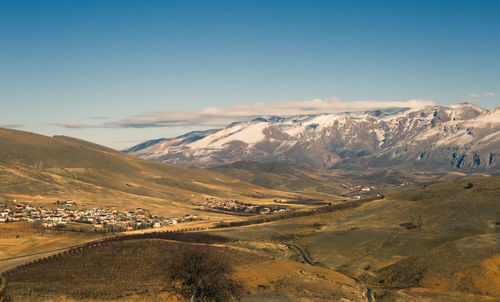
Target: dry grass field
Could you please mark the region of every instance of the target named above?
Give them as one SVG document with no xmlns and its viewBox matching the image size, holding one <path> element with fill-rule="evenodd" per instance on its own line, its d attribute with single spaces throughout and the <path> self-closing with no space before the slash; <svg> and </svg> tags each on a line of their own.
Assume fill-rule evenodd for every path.
<svg viewBox="0 0 500 302">
<path fill-rule="evenodd" d="M 101 300 L 140 301 L 177 300 L 164 291 L 164 264 L 175 245 L 184 243 L 155 239 L 116 242 L 34 264 L 16 270 L 7 277 L 8 281 L 5 291 L 6 301 L 23 301 L 30 300 L 43 301 L 76 300 L 97 301 Z M 343 301 L 362 301 L 364 296 L 364 288 L 342 274 L 320 267 L 314 267 L 277 257 L 271 256 L 256 249 L 231 248 L 215 245 L 211 247 L 217 254 L 231 262 L 236 269 L 236 278 L 243 281 L 246 293 L 243 301 Z"/>
<path fill-rule="evenodd" d="M 373 288 L 377 301 L 484 301 L 494 301 L 500 299 L 500 285 L 498 260 L 500 255 L 500 177 L 483 177 L 431 185 L 390 195 L 386 198 L 367 203 L 359 208 L 244 227 L 216 230 L 216 234 L 250 242 L 294 243 L 302 247 L 316 265 L 330 268 L 363 280 Z"/>
<path fill-rule="evenodd" d="M 91 233 L 81 233 L 54 231 L 48 231 L 41 232 L 37 229 L 33 228 L 31 223 L 27 222 L 18 222 L 14 223 L 5 223 L 0 226 L 0 259 L 48 251 L 82 243 L 88 241 L 94 240 L 102 236 Z"/>
</svg>

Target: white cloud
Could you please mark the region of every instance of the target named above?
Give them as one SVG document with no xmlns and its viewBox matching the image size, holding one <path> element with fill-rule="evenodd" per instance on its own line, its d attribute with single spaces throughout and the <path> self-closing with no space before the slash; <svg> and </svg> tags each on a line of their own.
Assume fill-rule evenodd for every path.
<svg viewBox="0 0 500 302">
<path fill-rule="evenodd" d="M 305 114 L 312 114 L 342 112 L 364 111 L 371 110 L 382 110 L 419 107 L 430 105 L 435 105 L 435 103 L 429 100 L 416 99 L 405 101 L 366 101 L 344 102 L 339 101 L 337 97 L 327 99 L 315 99 L 307 101 L 272 103 L 262 103 L 238 105 L 222 108 L 212 107 L 208 107 L 201 110 L 189 112 L 171 111 L 165 111 L 153 112 L 146 114 L 138 115 L 115 122 L 105 123 L 102 127 L 133 128 L 162 127 L 191 126 L 203 126 L 222 127 L 232 122 L 250 120 L 256 117 L 263 116 L 287 116 Z M 72 125 L 76 128 L 80 125 Z"/>
<path fill-rule="evenodd" d="M 466 96 L 468 98 L 475 98 L 479 97 L 479 95 L 475 93 L 473 93 Z"/>
<path fill-rule="evenodd" d="M 53 125 L 65 128 L 72 129 L 76 129 L 93 128 L 101 128 L 101 126 L 91 125 L 85 124 L 78 122 L 68 122 L 70 123 L 62 124 L 51 124 Z"/>
<path fill-rule="evenodd" d="M 497 95 L 493 92 L 486 92 L 484 93 L 479 94 L 475 93 L 472 93 L 466 96 L 466 98 L 472 98 L 489 97 L 493 97 Z"/>
</svg>

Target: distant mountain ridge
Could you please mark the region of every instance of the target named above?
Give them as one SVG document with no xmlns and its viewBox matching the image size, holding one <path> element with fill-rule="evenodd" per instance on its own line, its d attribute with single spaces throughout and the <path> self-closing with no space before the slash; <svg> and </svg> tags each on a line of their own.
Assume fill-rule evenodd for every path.
<svg viewBox="0 0 500 302">
<path fill-rule="evenodd" d="M 393 167 L 421 169 L 442 169 L 468 171 L 500 171 L 500 107 L 488 110 L 469 103 L 446 106 L 431 106 L 404 109 L 397 111 L 374 111 L 318 114 L 283 117 L 273 116 L 257 118 L 248 122 L 235 122 L 222 129 L 192 132 L 179 137 L 149 141 L 133 147 L 125 151 L 141 158 L 175 165 L 201 167 L 212 167 L 242 160 L 266 162 L 275 161 L 301 165 L 319 169 L 339 168 L 356 170 L 371 167 Z"/>
</svg>

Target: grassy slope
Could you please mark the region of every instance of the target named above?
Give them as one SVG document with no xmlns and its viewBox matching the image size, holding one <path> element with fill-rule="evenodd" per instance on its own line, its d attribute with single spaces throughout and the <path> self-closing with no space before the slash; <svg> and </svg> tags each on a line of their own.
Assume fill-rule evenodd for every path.
<svg viewBox="0 0 500 302">
<path fill-rule="evenodd" d="M 160 210 L 166 205 L 176 208 L 188 206 L 193 202 L 199 201 L 201 197 L 206 195 L 224 198 L 236 198 L 247 199 L 258 198 L 291 197 L 296 195 L 268 189 L 244 182 L 234 178 L 210 171 L 175 167 L 146 161 L 91 143 L 65 137 L 49 137 L 21 131 L 0 128 L 0 199 L 36 200 L 75 199 L 88 204 L 96 204 L 120 207 L 149 207 L 155 210 Z"/>
<path fill-rule="evenodd" d="M 42 233 L 38 230 L 31 227 L 31 223 L 27 222 L 14 223 L 2 224 L 0 228 L 0 259 L 52 250 L 78 244 L 83 242 L 97 239 L 99 235 L 91 233 L 76 233 L 64 232 L 46 231 Z M 0 263 L 0 267 L 4 263 Z"/>
<path fill-rule="evenodd" d="M 237 229 L 217 231 L 220 234 L 241 239 L 270 242 L 294 242 L 304 248 L 314 262 L 350 275 L 358 276 L 374 287 L 380 301 L 417 301 L 421 299 L 459 299 L 483 300 L 482 296 L 500 297 L 500 274 L 498 269 L 500 262 L 500 177 L 485 177 L 438 184 L 393 194 L 385 199 L 376 201 L 356 209 Z M 473 188 L 465 189 L 470 181 Z M 419 292 L 413 288 L 422 288 Z"/>
<path fill-rule="evenodd" d="M 168 296 L 162 289 L 165 281 L 163 277 L 163 263 L 177 243 L 161 240 L 139 240 L 114 243 L 79 252 L 73 255 L 40 263 L 19 269 L 9 276 L 5 295 L 10 299 L 19 300 L 27 299 L 41 301 L 65 298 L 69 300 L 77 299 L 94 300 L 115 299 L 129 301 L 158 301 L 168 300 Z M 237 279 L 242 280 L 247 293 L 243 301 L 338 301 L 343 298 L 353 301 L 361 301 L 365 290 L 352 280 L 338 273 L 319 267 L 312 267 L 291 261 L 284 261 L 268 255 L 254 251 L 213 247 L 214 251 L 235 266 Z"/>
<path fill-rule="evenodd" d="M 211 170 L 251 183 L 271 189 L 275 189 L 289 191 L 294 191 L 317 192 L 331 194 L 338 194 L 346 190 L 340 186 L 344 180 L 319 171 L 304 167 L 295 166 L 290 164 L 274 162 L 269 163 L 249 162 L 242 161 L 210 169 Z"/>
<path fill-rule="evenodd" d="M 377 301 L 493 301 L 500 296 L 500 206 L 500 177 L 485 177 L 431 185 L 417 189 L 397 193 L 354 209 L 251 226 L 210 231 L 237 240 L 229 245 L 243 252 L 234 254 L 239 277 L 246 281 L 252 294 L 246 298 L 251 301 L 260 301 L 265 298 L 272 300 L 291 300 L 302 299 L 325 300 L 347 296 L 349 291 L 359 294 L 342 276 L 321 267 L 338 270 L 342 273 L 361 278 L 374 289 Z M 72 274 L 68 267 L 82 272 L 78 265 L 79 258 L 69 258 L 57 264 L 61 269 L 47 270 L 45 264 L 40 264 L 35 270 L 21 271 L 13 280 L 10 291 L 12 295 L 24 295 L 28 287 L 36 284 L 39 292 L 51 292 L 56 296 L 65 293 L 76 298 L 80 293 L 69 293 L 64 280 L 56 279 L 62 272 L 69 276 L 71 281 L 85 288 L 84 295 L 113 295 L 99 282 L 87 283 L 94 269 L 80 275 Z M 90 250 L 93 256 L 82 263 L 100 263 L 99 267 L 108 268 L 116 274 L 112 276 L 102 275 L 103 279 L 114 278 L 111 285 L 130 284 L 130 294 L 138 293 L 136 280 L 144 280 L 144 288 L 159 280 L 150 277 L 138 278 L 130 276 L 126 265 L 106 261 L 106 259 L 131 260 L 133 268 L 146 255 L 149 260 L 157 256 L 148 254 L 148 245 L 106 251 Z M 279 243 L 294 243 L 302 247 L 317 267 L 312 267 L 293 262 L 302 260 L 295 251 L 284 248 Z M 153 287 L 142 293 L 142 297 L 156 291 Z M 36 276 L 43 273 L 48 275 L 40 279 Z M 105 256 L 111 251 L 115 257 Z M 469 181 L 474 185 L 467 189 Z"/>
</svg>

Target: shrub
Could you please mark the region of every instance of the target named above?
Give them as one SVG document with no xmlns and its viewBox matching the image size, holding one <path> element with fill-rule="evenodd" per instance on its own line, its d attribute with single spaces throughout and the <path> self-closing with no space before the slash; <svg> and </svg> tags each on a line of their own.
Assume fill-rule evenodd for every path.
<svg viewBox="0 0 500 302">
<path fill-rule="evenodd" d="M 233 268 L 227 261 L 223 254 L 215 253 L 214 249 L 204 245 L 199 245 L 185 244 L 180 246 L 170 255 L 166 262 L 165 272 L 167 281 L 166 289 L 172 294 L 182 298 L 186 301 L 224 301 L 239 300 L 243 293 L 243 289 L 239 281 L 233 279 Z"/>
</svg>

